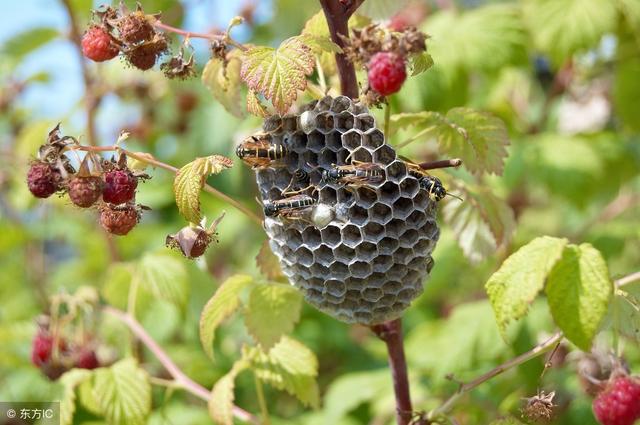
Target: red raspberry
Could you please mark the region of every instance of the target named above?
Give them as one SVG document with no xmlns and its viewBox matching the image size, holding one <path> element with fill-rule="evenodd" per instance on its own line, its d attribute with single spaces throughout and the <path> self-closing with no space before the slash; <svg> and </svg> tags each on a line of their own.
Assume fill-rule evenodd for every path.
<svg viewBox="0 0 640 425">
<path fill-rule="evenodd" d="M 89 207 L 95 203 L 100 197 L 103 191 L 104 183 L 101 176 L 77 176 L 70 181 L 68 185 L 68 193 L 71 200 L 74 204 L 80 207 L 85 208 Z"/>
<path fill-rule="evenodd" d="M 113 42 L 112 38 L 106 30 L 98 26 L 91 26 L 84 35 L 81 42 L 83 53 L 86 57 L 96 62 L 101 62 L 112 59 L 119 54 L 119 48 Z"/>
<path fill-rule="evenodd" d="M 88 369 L 94 369 L 100 367 L 99 359 L 98 360 L 94 350 L 90 349 L 83 349 L 80 353 L 76 361 L 75 365 L 77 368 Z"/>
<path fill-rule="evenodd" d="M 593 409 L 596 417 L 602 425 L 633 425 L 636 420 L 640 419 L 640 381 L 631 377 L 625 376 L 620 376 L 612 380 L 608 383 L 607 388 L 596 397 L 593 403 Z"/>
<path fill-rule="evenodd" d="M 47 163 L 40 161 L 34 161 L 31 165 L 27 174 L 27 181 L 30 192 L 35 196 L 39 198 L 47 198 L 61 188 L 62 177 L 59 171 L 53 166 Z"/>
<path fill-rule="evenodd" d="M 406 78 L 406 68 L 404 59 L 400 56 L 394 53 L 388 52 L 378 52 L 370 60 L 368 68 L 368 74 L 369 84 L 372 89 L 383 96 L 387 96 L 400 90 Z"/>
<path fill-rule="evenodd" d="M 121 204 L 133 200 L 135 195 L 135 191 L 137 187 L 137 179 L 127 170 L 113 170 L 108 172 L 104 175 L 105 183 L 103 194 L 103 201 L 115 204 Z"/>
<path fill-rule="evenodd" d="M 50 360 L 53 349 L 53 339 L 51 336 L 41 332 L 39 332 L 34 338 L 32 344 L 31 361 L 35 366 L 40 367 L 46 363 Z"/>
<path fill-rule="evenodd" d="M 121 207 L 105 206 L 100 213 L 100 220 L 102 227 L 110 233 L 117 235 L 127 235 L 136 225 L 140 218 L 140 212 L 133 206 L 128 205 Z"/>
</svg>

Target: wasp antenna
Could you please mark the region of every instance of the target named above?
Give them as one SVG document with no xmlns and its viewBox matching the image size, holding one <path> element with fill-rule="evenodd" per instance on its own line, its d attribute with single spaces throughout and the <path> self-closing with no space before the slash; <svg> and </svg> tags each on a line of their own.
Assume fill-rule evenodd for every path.
<svg viewBox="0 0 640 425">
<path fill-rule="evenodd" d="M 462 202 L 464 202 L 464 199 L 456 195 L 450 193 L 446 193 L 446 195 L 450 196 L 459 200 Z"/>
</svg>

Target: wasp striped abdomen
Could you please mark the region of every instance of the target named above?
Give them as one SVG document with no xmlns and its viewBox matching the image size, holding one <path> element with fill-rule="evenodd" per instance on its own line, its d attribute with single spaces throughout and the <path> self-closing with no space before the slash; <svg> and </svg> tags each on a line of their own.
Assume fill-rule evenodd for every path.
<svg viewBox="0 0 640 425">
<path fill-rule="evenodd" d="M 267 134 L 263 134 L 249 137 L 239 144 L 236 149 L 236 155 L 246 163 L 254 168 L 262 168 L 271 166 L 273 162 L 284 158 L 287 154 L 287 150 L 285 146 L 281 144 L 277 144 L 273 143 L 271 136 Z"/>
</svg>

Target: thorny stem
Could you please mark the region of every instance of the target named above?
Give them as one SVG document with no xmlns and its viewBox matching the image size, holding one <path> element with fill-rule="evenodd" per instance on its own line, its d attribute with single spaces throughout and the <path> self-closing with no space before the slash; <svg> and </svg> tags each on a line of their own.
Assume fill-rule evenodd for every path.
<svg viewBox="0 0 640 425">
<path fill-rule="evenodd" d="M 69 149 L 74 149 L 93 152 L 102 152 L 119 151 L 130 157 L 149 164 L 156 167 L 164 169 L 173 173 L 177 173 L 179 169 L 173 166 L 149 157 L 133 152 L 124 149 L 116 145 L 102 146 L 97 147 L 91 146 L 84 146 L 69 146 Z M 249 218 L 260 226 L 262 226 L 262 221 L 259 216 L 242 204 L 229 196 L 205 183 L 203 190 L 228 203 L 247 215 Z"/>
<path fill-rule="evenodd" d="M 462 396 L 474 389 L 483 383 L 504 372 L 528 361 L 545 353 L 554 347 L 562 340 L 563 336 L 562 332 L 557 332 L 545 341 L 539 344 L 530 350 L 500 365 L 486 373 L 467 383 L 462 383 L 457 392 L 448 399 L 439 407 L 431 411 L 427 416 L 428 420 L 436 419 L 438 416 L 445 415 Z"/>
<path fill-rule="evenodd" d="M 365 0 L 349 0 L 345 1 L 339 0 L 319 0 L 326 18 L 332 41 L 342 48 L 346 46 L 343 37 L 349 37 L 348 21 L 351 16 Z M 358 84 L 354 65 L 348 59 L 342 52 L 335 55 L 338 73 L 340 77 L 342 94 L 353 99 L 358 98 Z"/>
<path fill-rule="evenodd" d="M 176 387 L 181 388 L 201 399 L 208 402 L 210 398 L 210 391 L 189 378 L 172 360 L 151 336 L 147 332 L 137 320 L 125 312 L 109 306 L 104 306 L 103 311 L 117 319 L 128 327 L 131 331 L 152 353 L 169 373 L 173 377 Z M 238 419 L 255 424 L 260 423 L 252 414 L 234 405 L 233 410 L 233 415 Z"/>
<path fill-rule="evenodd" d="M 404 350 L 401 319 L 395 319 L 395 320 L 376 325 L 371 326 L 372 331 L 386 344 L 389 358 L 389 363 L 391 370 L 396 401 L 396 413 L 398 425 L 408 425 L 412 419 L 413 415 L 413 410 L 411 402 L 407 368 Z"/>
<path fill-rule="evenodd" d="M 191 38 L 198 38 L 212 40 L 217 40 L 222 41 L 243 51 L 247 51 L 247 47 L 241 44 L 230 38 L 228 33 L 219 34 L 207 33 L 192 32 L 171 26 L 161 22 L 159 19 L 154 22 L 154 26 L 165 31 L 175 33 L 183 36 L 188 39 Z"/>
<path fill-rule="evenodd" d="M 61 0 L 69 18 L 70 26 L 70 37 L 76 48 L 81 66 L 85 89 L 85 109 L 87 125 L 87 135 L 88 143 L 94 147 L 97 143 L 97 139 L 95 125 L 95 114 L 101 97 L 96 95 L 95 90 L 94 81 L 91 74 L 82 51 L 81 40 L 81 34 L 75 14 L 70 0 Z"/>
</svg>

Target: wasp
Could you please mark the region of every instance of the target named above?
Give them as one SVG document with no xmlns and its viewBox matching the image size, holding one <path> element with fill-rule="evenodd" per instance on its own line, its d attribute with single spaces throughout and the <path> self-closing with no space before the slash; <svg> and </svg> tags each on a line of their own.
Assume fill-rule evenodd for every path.
<svg viewBox="0 0 640 425">
<path fill-rule="evenodd" d="M 285 198 L 273 201 L 266 201 L 263 205 L 264 213 L 266 217 L 281 217 L 287 219 L 303 219 L 307 216 L 311 209 L 317 202 L 317 198 L 308 194 L 298 192 L 285 193 Z"/>
<path fill-rule="evenodd" d="M 239 144 L 236 149 L 236 155 L 246 163 L 254 168 L 261 168 L 270 166 L 274 161 L 282 159 L 287 155 L 287 150 L 285 146 L 280 144 L 273 144 L 270 134 L 259 134 L 248 137 Z"/>
<path fill-rule="evenodd" d="M 405 158 L 403 158 L 406 165 L 408 174 L 418 179 L 420 187 L 428 192 L 430 198 L 438 202 L 448 195 L 460 200 L 462 199 L 452 194 L 447 192 L 440 179 L 431 175 L 419 165 Z"/>
<path fill-rule="evenodd" d="M 340 183 L 352 186 L 364 186 L 381 182 L 385 178 L 383 169 L 378 165 L 373 163 L 354 161 L 349 165 L 333 166 L 327 170 L 323 170 L 322 177 L 323 181 L 330 183 Z"/>
</svg>

